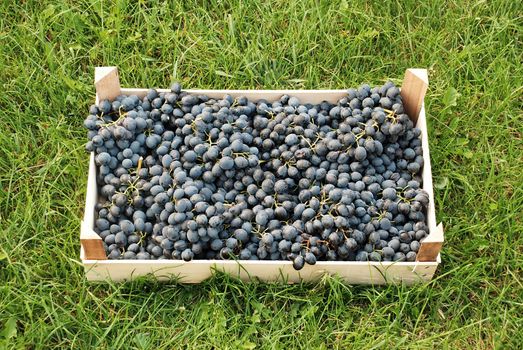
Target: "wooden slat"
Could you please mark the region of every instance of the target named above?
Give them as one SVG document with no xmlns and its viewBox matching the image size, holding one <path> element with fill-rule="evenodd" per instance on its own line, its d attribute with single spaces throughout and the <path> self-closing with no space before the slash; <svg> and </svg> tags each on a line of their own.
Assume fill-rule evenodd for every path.
<svg viewBox="0 0 523 350">
<path fill-rule="evenodd" d="M 84 218 L 81 224 L 81 228 L 80 239 L 82 247 L 84 251 L 84 255 L 83 259 L 97 259 L 102 260 L 107 259 L 104 247 L 103 246 L 101 237 L 94 232 L 95 206 L 98 200 L 96 178 L 96 167 L 94 159 L 94 152 L 90 156 L 89 169 L 84 214 Z"/>
<path fill-rule="evenodd" d="M 429 226 L 429 230 L 435 230 L 437 225 L 436 223 L 435 204 L 432 176 L 430 154 L 428 139 L 428 132 L 426 120 L 426 116 L 425 112 L 424 105 L 422 105 L 417 122 L 416 126 L 421 130 L 421 137 L 424 165 L 422 172 L 423 188 L 428 194 L 429 198 L 429 204 L 427 210 L 427 225 Z"/>
<path fill-rule="evenodd" d="M 373 284 L 400 283 L 411 284 L 430 281 L 438 265 L 437 262 L 410 262 L 397 263 L 385 262 L 381 263 L 371 262 L 318 262 L 315 266 L 307 265 L 300 271 L 294 270 L 290 261 L 245 261 L 239 262 L 227 260 L 221 261 L 198 260 L 187 262 L 176 260 L 139 261 L 134 260 L 108 260 L 104 261 L 84 261 L 85 270 L 88 280 L 95 281 L 110 280 L 119 282 L 153 274 L 158 280 L 166 280 L 177 277 L 182 283 L 199 283 L 212 276 L 215 270 L 225 272 L 246 281 L 257 279 L 264 281 L 282 281 L 290 283 L 296 283 L 302 281 L 318 281 L 324 274 L 339 275 L 345 282 L 353 284 Z"/>
<path fill-rule="evenodd" d="M 410 79 L 410 83 L 403 83 L 402 88 L 402 96 L 405 106 L 415 106 L 417 111 L 409 115 L 411 118 L 416 117 L 414 120 L 417 126 L 421 131 L 421 136 L 424 164 L 422 172 L 423 188 L 428 194 L 429 198 L 429 202 L 426 213 L 427 225 L 429 229 L 429 234 L 421 244 L 420 249 L 417 255 L 417 261 L 437 261 L 439 257 L 439 253 L 443 245 L 444 237 L 442 225 L 438 227 L 436 222 L 435 205 L 435 200 L 433 188 L 430 154 L 428 139 L 429 138 L 426 120 L 426 116 L 423 98 L 428 86 L 428 79 L 425 70 L 412 69 L 407 71 L 405 75 L 405 79 Z M 403 89 L 410 89 L 409 92 L 404 94 Z M 419 111 L 417 109 L 419 103 Z"/>
<path fill-rule="evenodd" d="M 82 223 L 80 238 L 81 246 L 81 256 L 82 260 L 86 259 L 99 260 L 107 260 L 106 254 L 101 237 L 94 232 L 95 206 L 98 200 L 98 191 L 96 181 L 96 166 L 94 160 L 94 153 L 90 153 L 89 171 L 84 214 L 84 219 Z M 95 67 L 96 105 L 103 99 L 114 100 L 120 93 L 120 85 L 118 71 L 117 67 Z"/>
<path fill-rule="evenodd" d="M 96 180 L 96 168 L 94 152 L 91 152 L 89 158 L 89 162 L 88 177 L 86 195 L 84 211 L 84 221 L 88 228 L 92 230 L 94 226 L 95 206 L 98 200 L 98 192 Z"/>
</svg>

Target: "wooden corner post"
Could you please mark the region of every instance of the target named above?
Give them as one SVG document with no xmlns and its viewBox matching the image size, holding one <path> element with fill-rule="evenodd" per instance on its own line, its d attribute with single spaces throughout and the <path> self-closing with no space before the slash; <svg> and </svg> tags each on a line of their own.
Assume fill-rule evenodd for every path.
<svg viewBox="0 0 523 350">
<path fill-rule="evenodd" d="M 418 252 L 416 260 L 422 262 L 436 261 L 442 247 L 444 239 L 443 227 L 441 223 L 421 242 L 420 248 Z"/>
<path fill-rule="evenodd" d="M 428 86 L 428 75 L 426 69 L 416 69 L 412 68 L 406 70 L 401 89 L 401 94 L 405 110 L 413 122 L 416 124 L 420 113 Z"/>
<path fill-rule="evenodd" d="M 115 99 L 120 94 L 121 90 L 118 72 L 118 67 L 95 67 L 95 80 L 94 82 L 96 90 L 96 97 L 97 103 L 101 100 L 106 99 L 111 101 Z"/>
<path fill-rule="evenodd" d="M 81 226 L 82 224 L 80 239 L 83 250 L 83 259 L 88 260 L 106 260 L 107 258 L 105 250 L 103 244 L 102 238 L 91 229 L 87 228 L 87 224 L 82 221 Z"/>
</svg>

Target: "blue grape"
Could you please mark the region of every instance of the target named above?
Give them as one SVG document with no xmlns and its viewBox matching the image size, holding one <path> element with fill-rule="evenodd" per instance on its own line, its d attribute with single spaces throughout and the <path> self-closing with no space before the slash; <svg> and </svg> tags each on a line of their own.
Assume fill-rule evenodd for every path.
<svg viewBox="0 0 523 350">
<path fill-rule="evenodd" d="M 297 269 L 314 256 L 315 260 L 414 261 L 422 239 L 428 235 L 425 212 L 429 202 L 428 194 L 422 190 L 421 173 L 423 162 L 420 132 L 405 113 L 398 88 L 389 82 L 381 87 L 371 88 L 365 84 L 356 89 L 350 89 L 337 103 L 303 104 L 295 97 L 283 96 L 280 100 L 251 102 L 246 97 L 214 99 L 201 95 L 188 95 L 176 82 L 166 94 L 150 89 L 142 100 L 136 96 L 120 96 L 114 101 L 102 100 L 98 106 L 90 106 L 84 125 L 88 131 L 87 149 L 95 153 L 100 198 L 94 230 L 104 239 L 108 257 L 115 259 L 159 259 L 230 258 L 238 254 L 240 259 L 289 259 Z M 122 121 L 117 119 L 122 112 L 126 113 Z"/>
</svg>

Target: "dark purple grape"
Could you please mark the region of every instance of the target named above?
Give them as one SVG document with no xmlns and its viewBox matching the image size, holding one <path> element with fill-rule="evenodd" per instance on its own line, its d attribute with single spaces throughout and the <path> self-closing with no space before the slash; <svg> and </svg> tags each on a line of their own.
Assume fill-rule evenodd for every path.
<svg viewBox="0 0 523 350">
<path fill-rule="evenodd" d="M 300 255 L 297 255 L 293 260 L 293 266 L 295 270 L 300 270 L 304 267 L 305 261 L 304 257 Z"/>
<path fill-rule="evenodd" d="M 313 253 L 309 252 L 307 252 L 304 259 L 307 264 L 311 265 L 315 265 L 317 260 L 315 255 Z"/>
</svg>

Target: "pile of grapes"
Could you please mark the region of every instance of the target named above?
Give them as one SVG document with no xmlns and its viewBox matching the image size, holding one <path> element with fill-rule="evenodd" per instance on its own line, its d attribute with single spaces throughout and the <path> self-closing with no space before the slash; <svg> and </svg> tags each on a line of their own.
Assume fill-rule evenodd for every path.
<svg viewBox="0 0 523 350">
<path fill-rule="evenodd" d="M 336 104 L 325 102 L 315 105 L 300 102 L 298 98 L 284 95 L 277 101 L 249 101 L 246 97 L 216 99 L 184 92 L 179 84 L 173 84 L 169 92 L 148 91 L 145 97 L 123 96 L 91 106 L 84 124 L 88 131 L 87 150 L 95 153 L 100 200 L 96 207 L 95 230 L 102 238 L 109 259 L 184 259 L 291 260 L 296 270 L 319 261 L 414 261 L 421 242 L 428 233 L 425 214 L 429 199 L 422 187 L 421 173 L 423 165 L 420 131 L 405 114 L 399 89 L 390 82 L 374 89 L 366 84 L 348 91 Z"/>
</svg>

